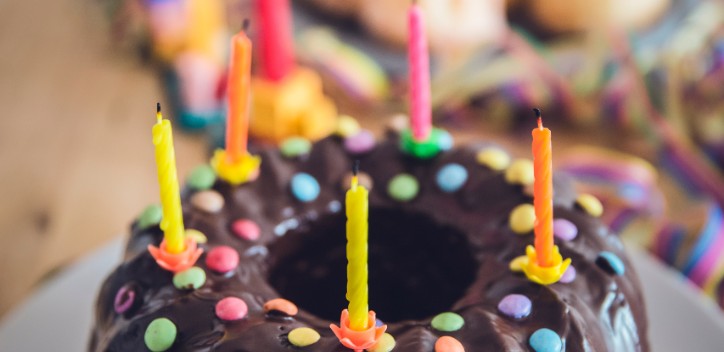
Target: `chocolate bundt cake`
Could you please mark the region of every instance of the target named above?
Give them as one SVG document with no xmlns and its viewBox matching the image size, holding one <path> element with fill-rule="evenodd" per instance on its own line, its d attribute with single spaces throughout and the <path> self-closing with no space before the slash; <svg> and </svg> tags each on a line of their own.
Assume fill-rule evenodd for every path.
<svg viewBox="0 0 724 352">
<path fill-rule="evenodd" d="M 554 208 L 556 241 L 563 256 L 573 262 L 560 281 L 546 287 L 526 279 L 516 260 L 533 241 L 532 198 L 529 191 L 533 170 L 529 160 L 513 160 L 497 147 L 483 144 L 449 148 L 434 158 L 420 161 L 400 151 L 400 135 L 392 129 L 379 141 L 364 131 L 349 137 L 331 136 L 312 145 L 298 139 L 278 149 L 257 151 L 262 160 L 259 179 L 236 187 L 216 178 L 211 168 L 204 166 L 191 173 L 182 196 L 184 223 L 204 251 L 196 266 L 176 275 L 158 266 L 146 246 L 158 246 L 163 237 L 158 209 L 150 206 L 132 226 L 124 261 L 101 285 L 89 351 L 238 351 L 261 352 L 286 351 L 348 351 L 330 329 L 346 306 L 345 293 L 346 274 L 344 197 L 355 158 L 361 161 L 360 183 L 369 186 L 369 303 L 388 332 L 371 351 L 442 351 L 637 351 L 648 351 L 646 316 L 638 281 L 617 235 L 608 230 L 597 218 L 601 205 L 589 196 L 579 196 L 563 174 L 554 175 Z"/>
</svg>

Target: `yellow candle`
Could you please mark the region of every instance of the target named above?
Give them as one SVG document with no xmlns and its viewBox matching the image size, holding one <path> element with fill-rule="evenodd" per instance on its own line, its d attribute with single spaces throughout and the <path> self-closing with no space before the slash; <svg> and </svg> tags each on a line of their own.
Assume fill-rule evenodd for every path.
<svg viewBox="0 0 724 352">
<path fill-rule="evenodd" d="M 347 292 L 346 297 L 349 302 L 348 306 L 350 325 L 352 330 L 360 331 L 369 328 L 368 323 L 368 199 L 368 190 L 363 186 L 358 184 L 357 176 L 352 177 L 351 187 L 346 194 L 346 211 L 347 221 L 346 226 L 347 244 L 346 251 L 348 263 L 347 268 Z"/>
<path fill-rule="evenodd" d="M 172 135 L 172 128 L 169 120 L 162 118 L 160 104 L 157 104 L 157 122 L 153 127 L 152 131 L 155 148 L 155 154 L 157 167 L 157 171 L 163 215 L 160 226 L 164 233 L 164 239 L 166 243 L 166 250 L 173 254 L 180 253 L 185 249 L 184 238 L 184 229 L 180 197 Z"/>
</svg>

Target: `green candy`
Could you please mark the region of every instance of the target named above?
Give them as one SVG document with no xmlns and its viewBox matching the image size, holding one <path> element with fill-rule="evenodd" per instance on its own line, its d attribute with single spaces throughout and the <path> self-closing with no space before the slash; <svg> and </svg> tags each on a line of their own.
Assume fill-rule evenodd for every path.
<svg viewBox="0 0 724 352">
<path fill-rule="evenodd" d="M 282 155 L 288 158 L 298 157 L 302 155 L 307 154 L 311 151 L 312 145 L 310 141 L 304 138 L 300 137 L 291 137 L 286 139 L 281 143 L 280 147 L 280 151 Z"/>
<path fill-rule="evenodd" d="M 197 190 L 207 190 L 212 187 L 216 180 L 216 175 L 213 169 L 208 165 L 200 165 L 192 170 L 187 179 L 187 183 L 190 188 Z"/>
<path fill-rule="evenodd" d="M 206 279 L 206 275 L 203 269 L 194 266 L 184 271 L 175 274 L 173 278 L 173 283 L 175 287 L 181 290 L 192 289 L 197 289 L 204 285 Z"/>
<path fill-rule="evenodd" d="M 390 196 L 394 199 L 398 201 L 405 202 L 411 200 L 417 196 L 419 189 L 419 184 L 415 177 L 411 175 L 402 173 L 397 175 L 389 182 L 387 191 Z"/>
<path fill-rule="evenodd" d="M 146 207 L 140 215 L 137 221 L 138 226 L 140 229 L 144 229 L 150 226 L 157 225 L 161 222 L 163 213 L 161 206 L 153 204 Z"/>
<path fill-rule="evenodd" d="M 451 312 L 444 312 L 434 317 L 431 322 L 431 326 L 438 331 L 449 332 L 460 330 L 464 324 L 464 319 L 458 314 Z"/>
<path fill-rule="evenodd" d="M 177 334 L 177 329 L 173 322 L 166 318 L 157 318 L 149 324 L 145 332 L 144 341 L 148 349 L 154 352 L 159 352 L 168 350 L 174 344 Z"/>
</svg>

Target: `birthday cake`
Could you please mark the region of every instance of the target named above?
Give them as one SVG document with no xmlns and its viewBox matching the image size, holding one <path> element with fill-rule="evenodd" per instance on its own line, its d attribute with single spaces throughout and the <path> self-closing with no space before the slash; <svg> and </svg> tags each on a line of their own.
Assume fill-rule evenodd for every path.
<svg viewBox="0 0 724 352">
<path fill-rule="evenodd" d="M 279 149 L 258 150 L 261 163 L 257 179 L 235 186 L 219 177 L 211 166 L 201 166 L 190 174 L 180 195 L 186 237 L 197 263 L 180 271 L 160 264 L 153 250 L 162 247 L 161 207 L 151 206 L 132 224 L 124 261 L 104 282 L 99 294 L 89 351 L 351 351 L 339 335 L 340 311 L 347 306 L 345 240 L 345 192 L 349 189 L 353 162 L 360 160 L 359 184 L 369 188 L 369 300 L 371 329 L 377 339 L 366 351 L 510 351 L 648 351 L 646 316 L 638 280 L 620 241 L 598 218 L 603 210 L 594 197 L 577 193 L 563 174 L 555 173 L 553 205 L 555 243 L 570 265 L 556 283 L 538 284 L 524 273 L 526 247 L 534 243 L 533 166 L 530 160 L 512 158 L 495 145 L 480 143 L 453 148 L 450 136 L 442 130 L 432 130 L 437 155 L 421 158 L 409 154 L 409 130 L 390 128 L 381 139 L 348 123 L 334 135 L 313 143 L 298 138 L 286 141 Z"/>
</svg>

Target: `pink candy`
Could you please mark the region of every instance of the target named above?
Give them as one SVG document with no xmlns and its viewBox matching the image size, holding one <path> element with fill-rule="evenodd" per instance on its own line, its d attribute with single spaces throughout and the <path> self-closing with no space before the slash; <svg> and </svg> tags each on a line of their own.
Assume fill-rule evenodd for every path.
<svg viewBox="0 0 724 352">
<path fill-rule="evenodd" d="M 231 321 L 243 319 L 247 315 L 248 309 L 247 305 L 242 299 L 235 297 L 227 297 L 217 302 L 215 309 L 215 313 L 219 319 L 226 321 Z"/>
<path fill-rule="evenodd" d="M 206 264 L 209 269 L 221 273 L 229 272 L 235 269 L 239 263 L 239 253 L 234 249 L 227 246 L 219 246 L 212 249 L 208 254 L 206 258 Z"/>
<path fill-rule="evenodd" d="M 254 222 L 250 220 L 244 219 L 240 219 L 235 221 L 232 225 L 232 230 L 234 234 L 241 238 L 246 240 L 253 241 L 259 238 L 260 234 L 260 229 L 258 225 Z"/>
</svg>

